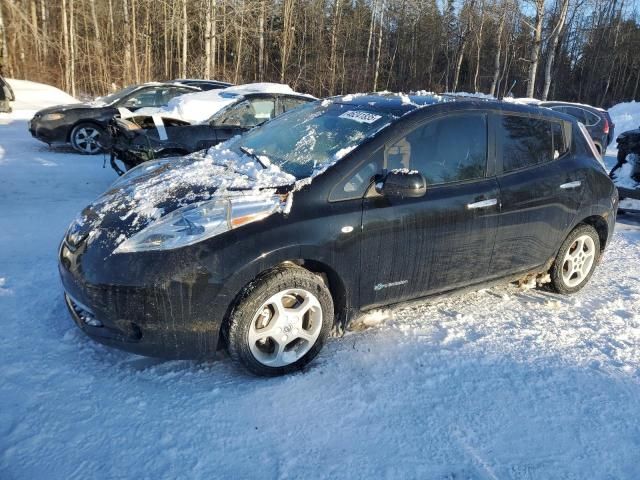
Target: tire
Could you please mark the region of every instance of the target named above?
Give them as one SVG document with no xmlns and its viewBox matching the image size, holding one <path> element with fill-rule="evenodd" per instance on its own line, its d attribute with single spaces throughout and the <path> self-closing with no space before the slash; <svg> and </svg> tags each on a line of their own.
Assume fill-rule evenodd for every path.
<svg viewBox="0 0 640 480">
<path fill-rule="evenodd" d="M 332 328 L 334 319 L 333 303 L 330 293 L 321 278 L 302 268 L 294 266 L 286 266 L 273 269 L 260 276 L 246 287 L 241 294 L 222 331 L 230 358 L 253 374 L 261 376 L 275 376 L 290 373 L 301 369 L 316 357 L 322 348 Z M 303 313 L 294 313 L 292 309 L 306 305 Z"/>
<path fill-rule="evenodd" d="M 594 145 L 596 148 L 596 150 L 602 159 L 603 156 L 603 150 L 602 146 L 599 142 L 595 141 L 594 140 Z"/>
<path fill-rule="evenodd" d="M 104 134 L 104 130 L 96 124 L 84 122 L 79 124 L 74 127 L 70 135 L 70 142 L 75 151 L 87 155 L 92 155 L 100 153 L 103 149 L 98 143 L 98 138 Z"/>
<path fill-rule="evenodd" d="M 575 293 L 584 287 L 591 277 L 594 271 L 600 256 L 600 242 L 598 234 L 592 226 L 583 224 L 575 228 L 568 236 L 562 244 L 550 271 L 551 282 L 550 287 L 558 293 L 565 294 Z"/>
</svg>

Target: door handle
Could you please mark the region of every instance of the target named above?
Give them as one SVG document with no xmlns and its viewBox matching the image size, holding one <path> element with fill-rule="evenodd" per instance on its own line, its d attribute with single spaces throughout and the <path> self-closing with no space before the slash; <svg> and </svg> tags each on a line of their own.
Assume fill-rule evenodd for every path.
<svg viewBox="0 0 640 480">
<path fill-rule="evenodd" d="M 581 181 L 572 181 L 574 182 L 570 182 L 562 184 L 560 186 L 561 189 L 570 189 L 577 188 L 581 186 Z"/>
<path fill-rule="evenodd" d="M 478 209 L 485 208 L 497 205 L 497 199 L 493 198 L 495 199 L 489 199 L 467 204 L 467 209 Z"/>
</svg>

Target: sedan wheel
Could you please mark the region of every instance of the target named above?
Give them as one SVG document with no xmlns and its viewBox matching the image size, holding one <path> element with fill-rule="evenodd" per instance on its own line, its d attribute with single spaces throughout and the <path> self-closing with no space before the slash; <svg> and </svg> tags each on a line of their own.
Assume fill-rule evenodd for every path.
<svg viewBox="0 0 640 480">
<path fill-rule="evenodd" d="M 74 149 L 80 153 L 85 154 L 98 154 L 102 149 L 98 141 L 98 139 L 101 133 L 101 129 L 94 125 L 90 124 L 80 124 L 74 128 L 71 134 L 71 144 Z"/>
<path fill-rule="evenodd" d="M 230 356 L 254 374 L 270 376 L 288 373 L 302 368 L 319 353 L 333 325 L 333 302 L 329 291 L 320 277 L 302 268 L 294 266 L 285 266 L 273 269 L 260 276 L 245 288 L 223 329 L 223 333 Z"/>
<path fill-rule="evenodd" d="M 598 234 L 594 228 L 588 225 L 581 225 L 571 232 L 561 247 L 551 270 L 551 285 L 558 293 L 573 293 L 581 289 L 587 282 L 593 273 L 600 254 L 600 243 Z"/>
</svg>

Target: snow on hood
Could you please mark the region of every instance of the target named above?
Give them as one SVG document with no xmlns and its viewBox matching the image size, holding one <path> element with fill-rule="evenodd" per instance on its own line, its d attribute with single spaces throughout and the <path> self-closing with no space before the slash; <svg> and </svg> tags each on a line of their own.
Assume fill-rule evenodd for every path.
<svg viewBox="0 0 640 480">
<path fill-rule="evenodd" d="M 80 229 L 89 235 L 89 244 L 101 238 L 106 247 L 113 248 L 154 221 L 176 209 L 193 203 L 214 198 L 250 193 L 271 196 L 277 187 L 293 186 L 296 181 L 295 177 L 279 169 L 276 165 L 270 164 L 265 167 L 251 157 L 237 153 L 228 148 L 229 141 L 204 151 L 184 157 L 147 162 L 120 178 L 99 198 L 83 210 L 70 229 Z"/>
<path fill-rule="evenodd" d="M 163 117 L 184 120 L 192 124 L 204 122 L 225 107 L 237 101 L 238 97 L 250 93 L 291 94 L 297 94 L 289 85 L 274 83 L 253 83 L 225 88 L 186 94 L 171 99 L 166 107 L 155 108 L 149 107 L 139 109 L 134 112 L 121 112 L 121 117 L 126 118 L 132 116 L 151 115 L 158 114 Z"/>
</svg>

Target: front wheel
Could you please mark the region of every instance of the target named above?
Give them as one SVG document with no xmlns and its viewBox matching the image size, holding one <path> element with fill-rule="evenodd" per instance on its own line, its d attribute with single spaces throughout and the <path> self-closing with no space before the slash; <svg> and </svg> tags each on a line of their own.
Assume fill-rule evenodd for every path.
<svg viewBox="0 0 640 480">
<path fill-rule="evenodd" d="M 92 155 L 101 152 L 102 148 L 98 142 L 99 137 L 104 133 L 102 129 L 95 124 L 87 123 L 80 123 L 72 131 L 70 137 L 70 142 L 73 148 L 79 153 Z"/>
<path fill-rule="evenodd" d="M 564 294 L 574 293 L 583 288 L 593 274 L 600 255 L 600 243 L 597 231 L 591 225 L 580 225 L 574 229 L 563 243 L 553 264 L 550 272 L 551 286 L 556 292 Z"/>
<path fill-rule="evenodd" d="M 333 324 L 333 303 L 330 293 L 320 277 L 302 268 L 293 266 L 275 268 L 259 277 L 245 289 L 231 314 L 223 333 L 226 338 L 228 352 L 233 360 L 241 364 L 253 374 L 264 376 L 276 376 L 299 370 L 315 358 L 325 343 Z"/>
</svg>

